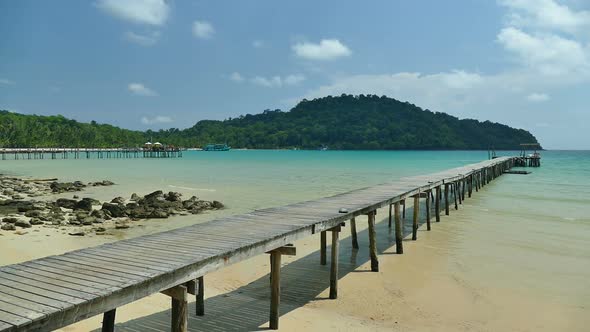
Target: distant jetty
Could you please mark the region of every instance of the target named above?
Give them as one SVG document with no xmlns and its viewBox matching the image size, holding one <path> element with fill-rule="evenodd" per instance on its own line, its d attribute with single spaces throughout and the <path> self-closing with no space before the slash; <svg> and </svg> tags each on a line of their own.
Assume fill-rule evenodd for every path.
<svg viewBox="0 0 590 332">
<path fill-rule="evenodd" d="M 181 149 L 176 147 L 162 146 L 156 146 L 148 145 L 148 147 L 137 148 L 6 148 L 0 149 L 0 155 L 2 160 L 13 160 L 26 159 L 30 160 L 39 159 L 87 159 L 96 158 L 100 159 L 121 158 L 181 158 L 183 154 Z"/>
</svg>

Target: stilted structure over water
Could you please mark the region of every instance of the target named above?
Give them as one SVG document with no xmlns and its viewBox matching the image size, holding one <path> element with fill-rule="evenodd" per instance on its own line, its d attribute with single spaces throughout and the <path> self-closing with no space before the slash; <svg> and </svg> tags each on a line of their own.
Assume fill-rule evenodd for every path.
<svg viewBox="0 0 590 332">
<path fill-rule="evenodd" d="M 8 148 L 0 149 L 0 160 L 43 159 L 87 159 L 96 158 L 100 159 L 121 158 L 178 158 L 182 157 L 182 149 L 174 147 L 166 147 L 162 146 L 158 148 L 66 148 Z"/>
<path fill-rule="evenodd" d="M 515 166 L 522 167 L 540 167 L 541 163 L 541 155 L 537 150 L 541 148 L 539 143 L 526 143 L 524 144 L 520 144 L 521 148 L 520 154 L 516 161 Z M 534 152 L 530 154 L 527 154 L 527 150 L 533 150 Z"/>
<path fill-rule="evenodd" d="M 463 201 L 515 165 L 519 157 L 500 157 L 428 175 L 407 177 L 391 182 L 320 199 L 255 211 L 246 214 L 226 217 L 165 232 L 115 242 L 31 261 L 0 267 L 0 331 L 51 331 L 99 314 L 104 314 L 102 332 L 114 332 L 116 308 L 159 292 L 171 297 L 171 331 L 186 332 L 188 323 L 188 294 L 196 295 L 196 316 L 205 315 L 204 276 L 208 273 L 264 253 L 270 254 L 270 292 L 269 325 L 272 330 L 279 328 L 281 283 L 281 255 L 296 255 L 296 249 L 292 244 L 297 240 L 320 233 L 320 264 L 327 264 L 327 235 L 331 233 L 331 243 L 329 293 L 331 299 L 338 298 L 339 264 L 339 234 L 350 219 L 353 248 L 358 248 L 356 225 L 366 214 L 368 225 L 369 247 L 357 250 L 369 250 L 371 271 L 379 271 L 375 219 L 377 208 L 389 207 L 389 225 L 395 227 L 396 252 L 403 254 L 403 234 L 402 203 L 405 211 L 405 200 L 413 200 L 412 239 L 418 239 L 419 219 L 425 220 L 428 231 L 433 227 L 430 220 L 441 221 L 441 210 L 449 216 L 452 204 L 457 211 Z M 426 209 L 419 208 L 424 202 Z"/>
</svg>

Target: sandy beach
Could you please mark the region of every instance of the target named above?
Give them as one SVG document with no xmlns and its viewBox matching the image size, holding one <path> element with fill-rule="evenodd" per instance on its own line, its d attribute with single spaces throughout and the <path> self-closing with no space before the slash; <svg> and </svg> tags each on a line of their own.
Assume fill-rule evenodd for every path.
<svg viewBox="0 0 590 332">
<path fill-rule="evenodd" d="M 499 212 L 495 207 L 503 205 L 494 191 L 501 191 L 503 178 L 488 186 L 439 223 L 433 223 L 433 231 L 427 232 L 424 225 L 420 228 L 418 241 L 405 240 L 405 255 L 395 255 L 394 240 L 388 230 L 385 211 L 378 211 L 378 242 L 380 273 L 370 272 L 366 223 L 362 217 L 357 221 L 361 249 L 357 251 L 351 248 L 348 226 L 344 228 L 341 241 L 339 299 L 328 300 L 329 266 L 319 265 L 319 237 L 315 236 L 295 243 L 299 254 L 295 257 L 285 257 L 282 272 L 281 331 L 314 330 L 354 331 L 358 330 L 439 331 L 583 331 L 590 322 L 587 282 L 590 272 L 586 263 L 590 257 L 590 250 L 579 241 L 560 241 L 582 224 L 572 223 L 563 225 L 557 233 L 512 231 L 509 218 L 498 218 Z M 189 316 L 189 331 L 265 330 L 268 323 L 268 256 L 261 255 L 206 276 L 206 313 L 204 317 Z M 77 238 L 43 229 L 26 235 L 29 241 L 22 241 L 18 235 L 4 234 L 0 243 L 3 265 L 59 253 L 158 230 L 147 222 L 145 227 L 138 227 L 114 235 Z M 157 294 L 117 309 L 117 331 L 160 331 L 169 329 L 169 297 Z M 64 331 L 99 331 L 101 315 L 59 330 Z M 538 223 L 544 221 L 523 217 L 519 226 Z M 182 218 L 168 220 L 183 225 Z"/>
</svg>

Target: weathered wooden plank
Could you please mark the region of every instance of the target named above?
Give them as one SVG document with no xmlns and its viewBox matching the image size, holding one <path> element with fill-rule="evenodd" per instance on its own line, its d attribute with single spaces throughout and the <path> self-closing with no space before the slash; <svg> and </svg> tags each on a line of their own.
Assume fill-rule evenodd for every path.
<svg viewBox="0 0 590 332">
<path fill-rule="evenodd" d="M 129 279 L 123 279 L 121 278 L 117 280 L 116 277 L 106 278 L 111 276 L 109 275 L 92 273 L 79 268 L 73 269 L 63 265 L 57 266 L 54 265 L 50 262 L 37 261 L 35 262 L 31 262 L 22 265 L 40 270 L 53 273 L 58 275 L 62 275 L 75 278 L 84 281 L 83 285 L 87 285 L 86 281 L 94 282 L 102 284 L 109 286 L 118 286 L 124 283 L 129 281 Z M 80 284 L 76 280 L 75 283 Z"/>
<path fill-rule="evenodd" d="M 56 287 L 52 287 L 53 290 L 50 290 L 29 285 L 21 282 L 17 282 L 0 277 L 0 285 L 9 288 L 42 296 L 59 301 L 66 303 L 73 304 L 77 304 L 82 303 L 86 300 L 96 298 L 96 296 L 81 296 L 78 294 L 73 295 L 69 295 L 67 291 L 63 289 L 59 289 Z"/>
<path fill-rule="evenodd" d="M 28 284 L 32 285 L 41 284 L 39 285 L 47 284 L 90 294 L 99 295 L 104 294 L 110 290 L 115 288 L 111 285 L 99 284 L 88 282 L 88 285 L 84 285 L 84 280 L 64 276 L 41 270 L 27 269 L 24 268 L 20 270 L 12 269 L 5 269 L 0 274 L 5 278 L 16 281 L 27 280 Z"/>
</svg>

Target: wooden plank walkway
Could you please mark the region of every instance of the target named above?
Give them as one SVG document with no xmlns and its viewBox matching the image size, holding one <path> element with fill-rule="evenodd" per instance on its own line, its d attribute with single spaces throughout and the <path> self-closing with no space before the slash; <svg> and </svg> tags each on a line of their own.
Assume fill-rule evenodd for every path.
<svg viewBox="0 0 590 332">
<path fill-rule="evenodd" d="M 375 211 L 379 208 L 390 206 L 390 225 L 394 206 L 398 253 L 403 252 L 400 228 L 400 203 L 405 208 L 405 200 L 411 198 L 419 205 L 422 197 L 428 206 L 428 225 L 430 225 L 431 200 L 435 203 L 434 214 L 438 219 L 444 194 L 444 205 L 448 214 L 451 194 L 456 204 L 480 188 L 512 167 L 515 159 L 510 157 L 502 157 L 422 176 L 405 177 L 397 181 L 352 191 L 334 196 L 217 219 L 209 222 L 146 236 L 111 243 L 12 265 L 0 267 L 0 331 L 50 331 L 99 314 L 104 314 L 103 331 L 114 331 L 115 308 L 161 291 L 172 298 L 172 331 L 187 331 L 187 293 L 197 295 L 197 315 L 204 315 L 203 292 L 205 274 L 263 253 L 271 253 L 271 291 L 270 328 L 278 329 L 280 294 L 280 255 L 293 255 L 297 251 L 290 244 L 299 239 L 318 233 L 322 234 L 321 252 L 323 256 L 321 263 L 325 265 L 326 233 L 332 233 L 332 257 L 338 257 L 338 233 L 343 223 L 361 215 L 368 215 L 372 271 L 378 271 L 378 258 L 375 247 Z M 338 262 L 332 258 L 330 298 L 337 298 Z M 418 215 L 414 212 L 414 224 Z"/>
</svg>

